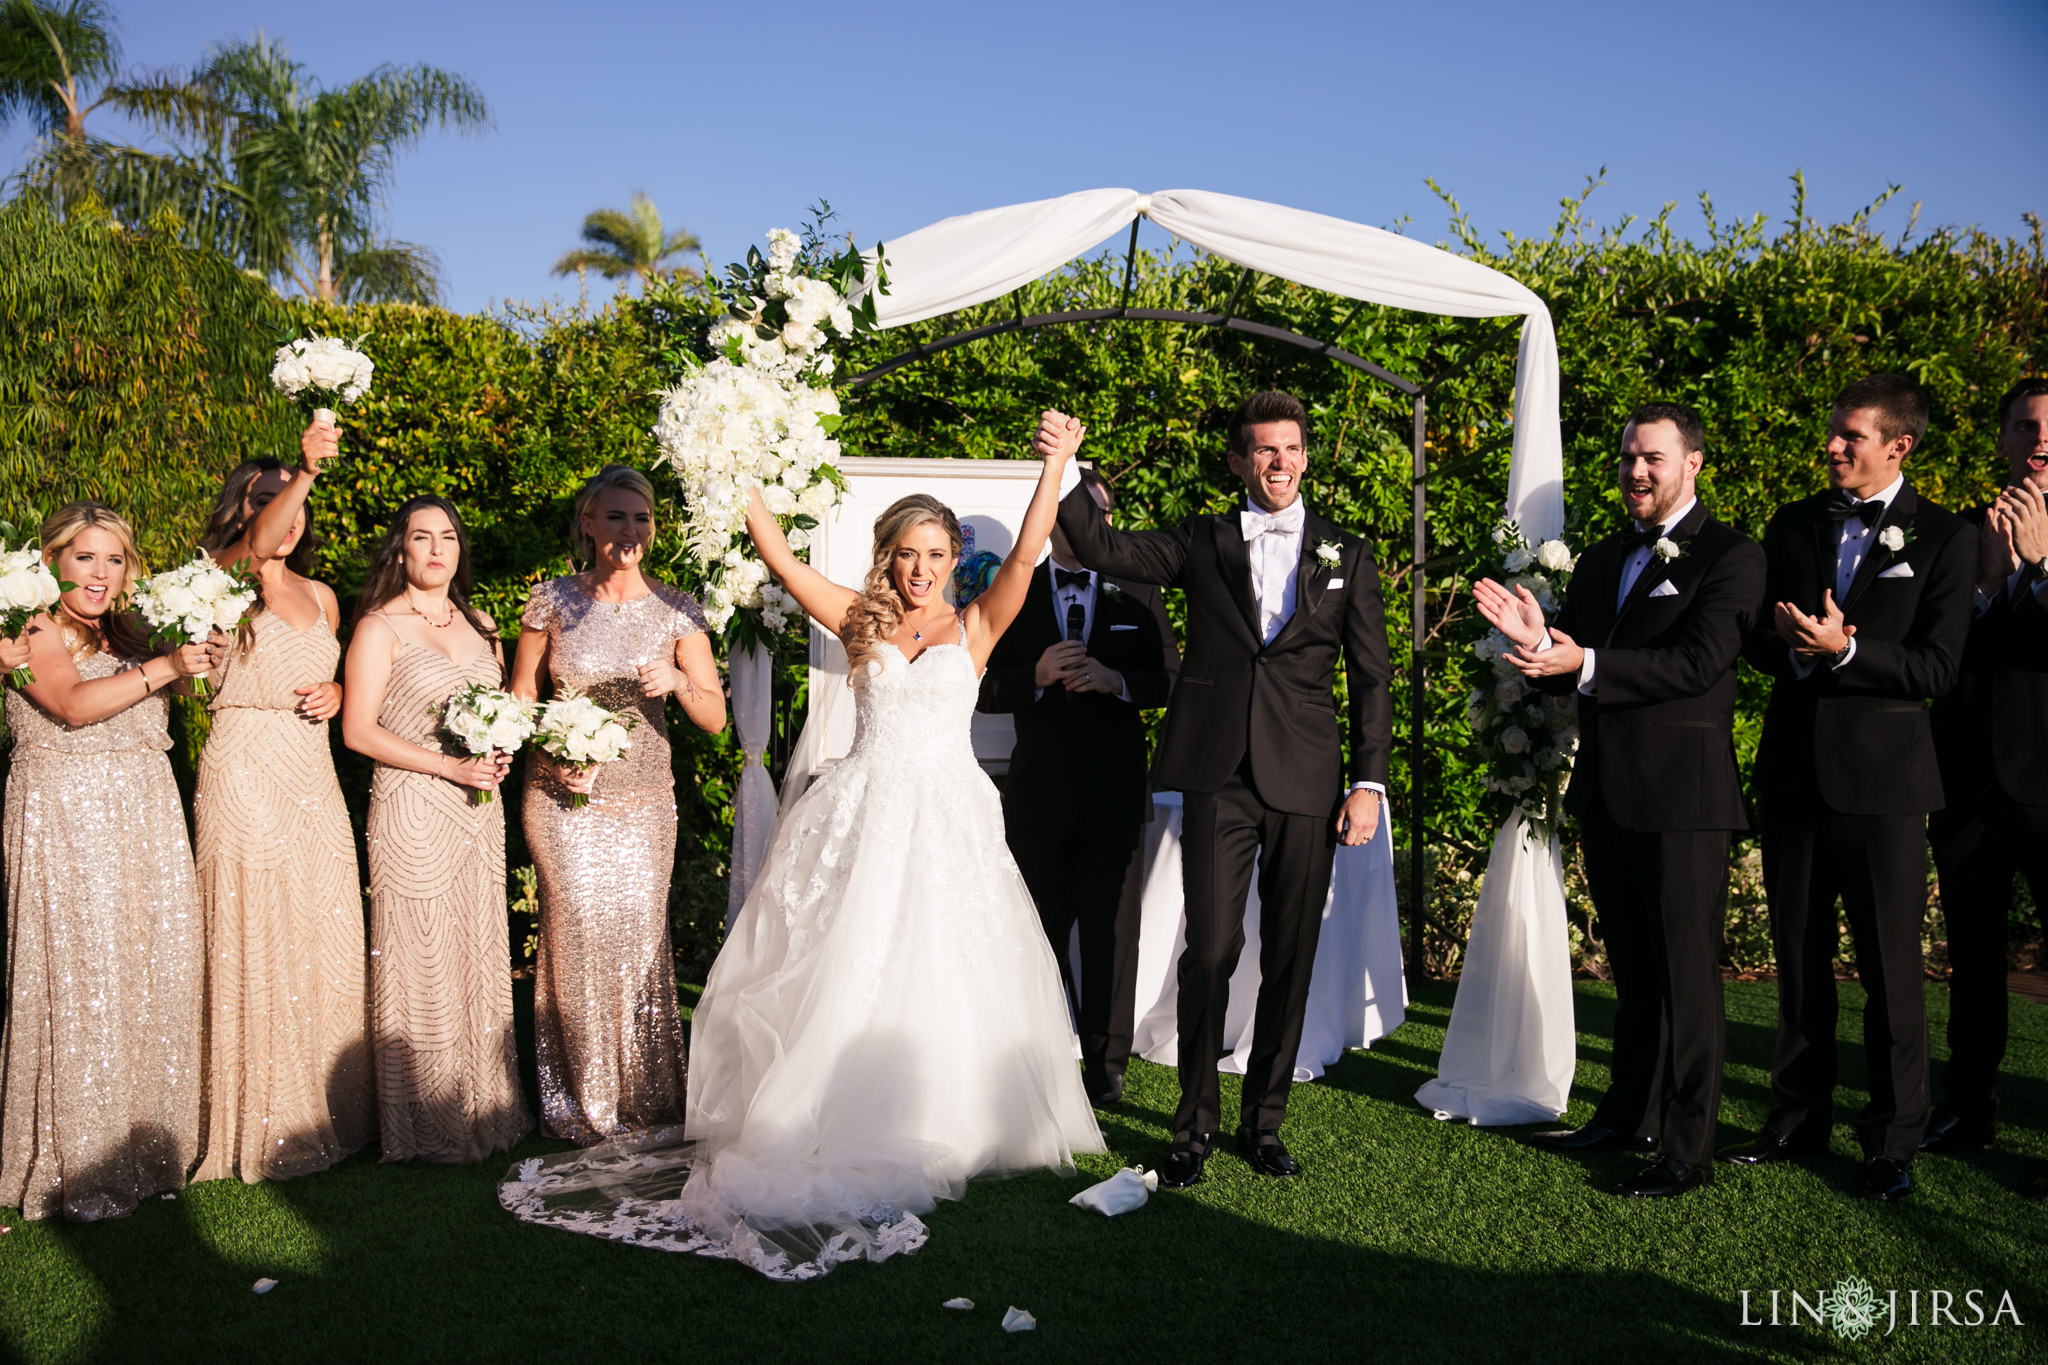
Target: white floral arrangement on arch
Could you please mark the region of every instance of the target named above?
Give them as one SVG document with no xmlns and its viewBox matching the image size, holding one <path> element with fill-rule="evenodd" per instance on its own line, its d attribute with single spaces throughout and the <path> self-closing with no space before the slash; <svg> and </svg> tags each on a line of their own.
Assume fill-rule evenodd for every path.
<svg viewBox="0 0 2048 1365">
<path fill-rule="evenodd" d="M 1487 669 L 1467 696 L 1467 719 L 1484 757 L 1484 782 L 1487 790 L 1507 797 L 1539 837 L 1554 835 L 1563 818 L 1562 798 L 1579 740 L 1576 690 L 1549 697 L 1536 691 L 1505 656 L 1514 646 L 1499 630 L 1489 626 L 1470 648 L 1474 659 Z M 1532 546 L 1511 520 L 1492 531 L 1492 542 L 1501 549 L 1502 580 L 1508 589 L 1526 588 L 1542 608 L 1547 619 L 1554 617 L 1577 560 L 1565 541 L 1553 538 Z"/>
<path fill-rule="evenodd" d="M 779 634 L 801 610 L 754 555 L 744 529 L 748 491 L 756 486 L 799 554 L 846 486 L 838 470 L 840 409 L 831 381 L 835 367 L 832 344 L 876 328 L 874 298 L 886 285 L 879 251 L 864 255 L 850 242 L 832 255 L 821 230 L 830 208 L 825 205 L 802 237 L 783 228 L 769 231 L 767 255 L 750 248 L 746 264 L 732 264 L 720 289 L 730 314 L 708 331 L 714 357 L 694 367 L 662 399 L 654 435 L 683 492 L 682 534 L 686 553 L 702 573 L 701 604 L 714 628 L 725 631 L 737 613 L 754 638 Z"/>
</svg>

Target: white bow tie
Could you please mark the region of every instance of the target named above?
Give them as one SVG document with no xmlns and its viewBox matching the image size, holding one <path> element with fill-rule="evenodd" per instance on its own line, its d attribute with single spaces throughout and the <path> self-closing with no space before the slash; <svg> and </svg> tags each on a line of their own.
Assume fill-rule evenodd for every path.
<svg viewBox="0 0 2048 1365">
<path fill-rule="evenodd" d="M 1247 543 L 1263 534 L 1299 535 L 1305 522 L 1303 504 L 1298 500 L 1286 508 L 1273 514 L 1247 509 L 1240 512 L 1240 525 L 1243 538 Z"/>
</svg>

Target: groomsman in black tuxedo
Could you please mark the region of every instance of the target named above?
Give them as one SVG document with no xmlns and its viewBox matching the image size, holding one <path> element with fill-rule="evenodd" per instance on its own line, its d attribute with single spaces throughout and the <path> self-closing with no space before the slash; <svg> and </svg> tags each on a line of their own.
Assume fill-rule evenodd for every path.
<svg viewBox="0 0 2048 1365">
<path fill-rule="evenodd" d="M 1241 510 L 1189 516 L 1174 529 L 1124 533 L 1107 525 L 1087 490 L 1075 488 L 1061 499 L 1058 524 L 1083 564 L 1121 578 L 1181 588 L 1188 608 L 1185 653 L 1153 769 L 1155 784 L 1183 791 L 1186 946 L 1178 967 L 1178 1035 L 1182 1096 L 1160 1185 L 1180 1189 L 1200 1181 L 1220 1119 L 1219 1081 L 1228 983 L 1244 944 L 1243 913 L 1256 860 L 1261 898 L 1260 984 L 1236 1138 L 1253 1169 L 1282 1178 L 1300 1171 L 1278 1136 L 1294 1069 L 1336 840 L 1363 845 L 1378 827 L 1391 746 L 1390 671 L 1378 574 L 1365 541 L 1306 510 L 1299 493 L 1307 462 L 1307 413 L 1292 395 L 1265 391 L 1242 403 L 1227 422 L 1228 467 L 1246 486 Z M 1339 656 L 1346 669 L 1350 752 L 1348 787 L 1334 693 Z"/>
<path fill-rule="evenodd" d="M 1082 1042 L 1084 1087 L 1097 1107 L 1119 1101 L 1133 1037 L 1139 900 L 1122 893 L 1150 806 L 1142 709 L 1165 706 L 1179 664 L 1158 588 L 1117 581 L 1083 568 L 1057 526 L 1050 535 L 1050 557 L 1035 573 L 1022 611 L 993 650 L 981 684 L 979 711 L 1013 714 L 1017 737 L 1002 792 L 1006 835 L 1062 967 Z M 1106 522 L 1114 501 L 1110 488 L 1091 470 L 1083 470 L 1081 480 Z M 1067 949 L 1077 923 L 1080 943 L 1080 981 L 1071 980 Z"/>
<path fill-rule="evenodd" d="M 2016 871 L 2027 876 L 2037 906 L 2048 906 L 2048 598 L 2048 503 L 2048 377 L 2021 379 L 1998 405 L 2000 450 L 2010 483 L 1991 505 L 1961 514 L 1980 532 L 1973 619 L 1959 683 L 1933 709 L 1934 739 L 1947 806 L 1930 817 L 1929 834 L 1939 874 L 1950 964 L 1949 1060 L 1941 1073 L 1943 1100 L 1921 1144 L 1922 1151 L 1988 1150 L 1996 1143 L 1997 1073 L 2007 1042 L 2007 930 Z"/>
<path fill-rule="evenodd" d="M 1829 491 L 1779 508 L 1766 530 L 1768 624 L 1753 634 L 1745 657 L 1774 680 L 1756 764 L 1765 877 L 1779 976 L 1779 1012 L 1772 1080 L 1775 1104 L 1758 1138 L 1723 1155 L 1738 1164 L 1771 1163 L 1826 1149 L 1836 1080 L 1836 900 L 1846 911 L 1860 981 L 1868 995 L 1863 1024 L 1870 1102 L 1857 1121 L 1864 1197 L 1887 1202 L 1910 1194 L 1909 1166 L 1929 1119 L 1928 1053 L 1920 933 L 1926 909 L 1926 821 L 1944 803 L 1927 706 L 1957 679 L 1971 618 L 1978 538 L 1968 523 L 1919 496 L 1900 468 L 1925 435 L 1929 409 L 1925 392 L 1909 377 L 1880 373 L 1850 385 L 1835 399 L 1826 451 Z"/>
<path fill-rule="evenodd" d="M 1720 956 L 1731 831 L 1747 830 L 1732 737 L 1738 662 L 1766 589 L 1764 553 L 1748 536 L 1712 518 L 1695 493 L 1705 445 L 1701 418 L 1688 406 L 1659 402 L 1637 408 L 1623 429 L 1617 474 L 1629 522 L 1583 552 L 1556 621 L 1546 632 L 1542 608 L 1528 591 L 1483 580 L 1473 590 L 1479 611 L 1517 646 L 1507 656 L 1541 692 L 1579 695 L 1581 743 L 1564 808 L 1579 821 L 1581 848 L 1617 991 L 1612 1082 L 1592 1120 L 1577 1129 L 1537 1134 L 1533 1143 L 1561 1152 L 1661 1151 L 1661 1159 L 1615 1189 L 1627 1197 L 1676 1197 L 1710 1182 L 1724 1045 Z"/>
</svg>

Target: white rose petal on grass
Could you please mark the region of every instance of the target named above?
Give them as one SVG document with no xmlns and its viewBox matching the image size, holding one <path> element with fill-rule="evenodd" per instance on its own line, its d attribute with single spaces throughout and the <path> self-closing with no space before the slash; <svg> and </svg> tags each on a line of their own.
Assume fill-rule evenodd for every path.
<svg viewBox="0 0 2048 1365">
<path fill-rule="evenodd" d="M 1012 1306 L 1007 1308 L 1001 1324 L 1005 1332 L 1033 1331 L 1037 1324 L 1034 1316 L 1026 1311 Z"/>
<path fill-rule="evenodd" d="M 259 1295 L 267 1294 L 277 1286 L 277 1281 L 267 1277 L 257 1279 L 252 1286 L 252 1291 Z"/>
<path fill-rule="evenodd" d="M 973 1301 L 963 1297 L 958 1297 L 945 1301 L 941 1306 L 945 1309 L 960 1311 L 971 1311 L 974 1307 Z"/>
</svg>

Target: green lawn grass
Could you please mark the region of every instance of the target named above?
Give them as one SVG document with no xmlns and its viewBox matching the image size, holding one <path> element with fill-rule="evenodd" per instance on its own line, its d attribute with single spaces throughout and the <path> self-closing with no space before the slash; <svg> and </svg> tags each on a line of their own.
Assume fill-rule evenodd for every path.
<svg viewBox="0 0 2048 1365">
<path fill-rule="evenodd" d="M 2048 1208 L 2019 1193 L 2048 1165 L 2048 1009 L 2015 1000 L 2001 1151 L 1973 1158 L 1923 1158 L 1913 1199 L 1890 1208 L 1853 1199 L 1856 1148 L 1844 1123 L 1827 1159 L 1723 1176 L 1711 1189 L 1671 1203 L 1624 1203 L 1604 1191 L 1637 1165 L 1630 1157 L 1565 1160 L 1520 1145 L 1517 1133 L 1436 1122 L 1411 1100 L 1433 1071 L 1454 988 L 1424 986 L 1399 1032 L 1294 1093 L 1287 1136 L 1308 1174 L 1291 1184 L 1258 1178 L 1227 1151 L 1211 1161 L 1209 1182 L 1111 1222 L 1064 1204 L 1086 1181 L 1042 1175 L 980 1183 L 933 1214 L 927 1248 L 878 1266 L 851 1264 L 812 1284 L 776 1284 L 732 1263 L 644 1250 L 518 1223 L 497 1206 L 494 1187 L 510 1158 L 468 1167 L 383 1166 L 368 1152 L 325 1174 L 260 1187 L 212 1181 L 108 1224 L 20 1223 L 0 1240 L 0 1351 L 17 1360 L 650 1361 L 821 1360 L 1353 1361 L 1955 1360 L 2040 1358 L 2048 1300 Z M 1813 1296 L 1849 1274 L 1885 1291 L 1922 1289 L 2010 1291 L 2025 1327 L 1901 1327 L 1887 1339 L 1850 1343 L 1823 1326 L 1741 1327 L 1741 1290 L 1765 1313 L 1771 1288 Z M 1731 986 L 1723 1141 L 1752 1133 L 1765 1113 L 1774 998 L 1768 984 Z M 1110 1154 L 1082 1161 L 1085 1178 L 1163 1159 L 1176 1089 L 1171 1071 L 1135 1063 L 1127 1102 L 1104 1123 Z M 1584 1121 L 1605 1085 L 1612 992 L 1579 985 L 1580 1064 L 1569 1121 Z M 1862 1102 L 1860 1049 L 1844 1049 L 1845 1110 Z M 1036 1333 L 1005 1336 L 997 1323 L 1009 1304 L 1037 1315 Z M 1855 1036 L 1862 995 L 1844 988 L 1843 1037 Z M 1938 1065 L 1946 988 L 1929 987 Z M 954 1295 L 975 1300 L 971 1314 L 940 1309 Z M 564 1146 L 530 1139 L 514 1158 Z M 259 1275 L 280 1282 L 266 1297 L 250 1292 Z"/>
</svg>

